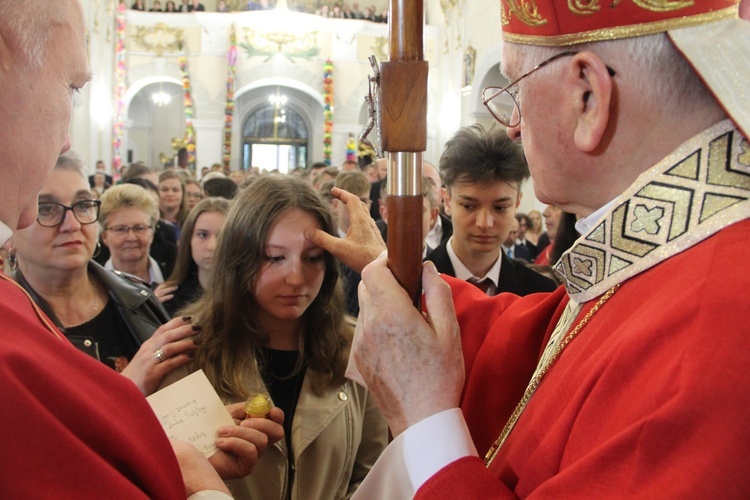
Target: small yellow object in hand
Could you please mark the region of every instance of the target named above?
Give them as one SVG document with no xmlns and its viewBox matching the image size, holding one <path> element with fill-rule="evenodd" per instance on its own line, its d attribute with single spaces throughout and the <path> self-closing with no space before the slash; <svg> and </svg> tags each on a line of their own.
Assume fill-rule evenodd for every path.
<svg viewBox="0 0 750 500">
<path fill-rule="evenodd" d="M 268 415 L 272 406 L 271 400 L 266 395 L 259 393 L 255 394 L 252 394 L 248 396 L 244 409 L 248 417 L 253 418 L 266 418 Z"/>
</svg>

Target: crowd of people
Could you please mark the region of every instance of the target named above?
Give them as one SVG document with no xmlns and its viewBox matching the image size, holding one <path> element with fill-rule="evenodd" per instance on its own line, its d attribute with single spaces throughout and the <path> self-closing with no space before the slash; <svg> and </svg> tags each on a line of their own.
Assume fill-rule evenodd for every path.
<svg viewBox="0 0 750 500">
<path fill-rule="evenodd" d="M 687 13 L 653 9 L 649 34 L 633 37 L 643 18 L 642 5 L 623 5 L 615 20 L 570 23 L 561 13 L 543 7 L 540 16 L 563 16 L 552 33 L 516 17 L 507 19 L 503 72 L 524 85 L 523 109 L 514 86 L 512 116 L 496 116 L 491 102 L 507 88 L 484 99 L 503 128 L 473 125 L 459 129 L 445 144 L 437 166 L 423 162 L 422 199 L 423 299 L 419 311 L 387 267 L 388 211 L 384 161 L 365 166 L 350 160 L 335 168 L 321 162 L 288 174 L 206 170 L 198 180 L 182 169 L 157 170 L 136 162 L 109 179 L 101 162 L 90 177 L 85 159 L 69 149 L 70 93 L 59 94 L 57 87 L 80 88 L 89 80 L 83 13 L 78 0 L 0 2 L 0 53 L 11 56 L 0 69 L 2 171 L 0 236 L 8 253 L 0 279 L 0 371 L 4 404 L 0 420 L 11 459 L 0 464 L 0 489 L 6 497 L 84 496 L 241 498 L 467 498 L 643 496 L 741 498 L 749 495 L 746 410 L 750 384 L 745 372 L 750 348 L 744 320 L 748 274 L 735 271 L 733 258 L 744 250 L 750 214 L 747 99 L 721 106 L 717 100 L 746 95 L 735 74 L 750 69 L 736 47 L 750 47 L 750 25 L 738 18 L 735 0 L 711 0 Z M 143 398 L 201 369 L 236 422 L 217 430 L 218 453 L 207 459 L 189 443 L 169 440 Z M 519 214 L 523 184 L 530 175 L 545 211 Z M 246 418 L 242 402 L 259 392 L 274 404 L 266 418 Z M 709 27 L 733 41 L 724 46 L 705 33 Z M 33 102 L 48 112 L 23 113 Z M 42 130 L 51 140 L 28 143 Z M 581 34 L 588 42 L 568 50 Z M 559 79 L 533 77 L 540 70 Z M 639 109 L 649 109 L 648 128 Z"/>
<path fill-rule="evenodd" d="M 315 9 L 308 9 L 303 5 L 296 5 L 292 2 L 289 8 L 296 11 L 310 13 L 327 18 L 367 20 L 378 23 L 388 23 L 388 8 L 378 10 L 375 5 L 370 5 L 360 9 L 359 2 L 345 3 L 327 3 L 321 2 Z M 172 0 L 167 0 L 162 7 L 161 0 L 151 0 L 148 6 L 146 0 L 136 0 L 130 6 L 131 10 L 155 12 L 186 13 L 191 12 L 206 11 L 205 6 L 198 0 L 183 0 L 176 2 Z M 276 5 L 268 0 L 250 0 L 238 9 L 231 9 L 226 0 L 217 0 L 215 12 L 252 11 L 272 10 Z"/>
<path fill-rule="evenodd" d="M 149 6 L 146 5 L 146 0 L 135 0 L 130 7 L 131 10 L 155 12 L 180 13 L 185 13 L 197 11 L 206 11 L 205 6 L 198 0 L 183 0 L 176 2 L 173 0 L 166 0 L 163 7 L 160 0 L 152 0 Z"/>
</svg>

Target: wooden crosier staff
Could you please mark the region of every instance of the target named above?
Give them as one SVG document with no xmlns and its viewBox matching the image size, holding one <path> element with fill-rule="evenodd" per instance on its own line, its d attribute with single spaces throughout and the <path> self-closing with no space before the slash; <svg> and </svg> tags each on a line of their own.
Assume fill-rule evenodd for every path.
<svg viewBox="0 0 750 500">
<path fill-rule="evenodd" d="M 380 117 L 382 150 L 388 153 L 387 187 L 388 265 L 401 286 L 409 293 L 415 305 L 419 304 L 421 293 L 421 263 L 423 239 L 422 228 L 422 170 L 423 153 L 426 149 L 426 126 L 428 65 L 423 56 L 423 0 L 390 0 L 389 25 L 389 61 L 382 64 L 380 71 Z"/>
</svg>

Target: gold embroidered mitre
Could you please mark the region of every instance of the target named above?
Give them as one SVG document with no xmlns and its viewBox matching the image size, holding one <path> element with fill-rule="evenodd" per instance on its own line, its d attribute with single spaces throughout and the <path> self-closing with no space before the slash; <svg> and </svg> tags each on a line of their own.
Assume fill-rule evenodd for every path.
<svg viewBox="0 0 750 500">
<path fill-rule="evenodd" d="M 678 28 L 698 25 L 727 18 L 737 17 L 737 0 L 501 0 L 502 27 L 504 40 L 520 44 L 562 46 L 595 41 L 616 39 L 658 33 Z"/>
</svg>

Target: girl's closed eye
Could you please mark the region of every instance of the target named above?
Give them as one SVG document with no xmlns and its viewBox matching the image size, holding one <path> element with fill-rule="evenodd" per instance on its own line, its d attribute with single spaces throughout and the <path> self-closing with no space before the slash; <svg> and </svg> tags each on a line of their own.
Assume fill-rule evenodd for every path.
<svg viewBox="0 0 750 500">
<path fill-rule="evenodd" d="M 313 254 L 307 256 L 307 260 L 312 263 L 316 263 L 322 261 L 324 257 L 324 252 Z"/>
</svg>

